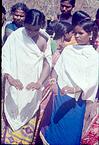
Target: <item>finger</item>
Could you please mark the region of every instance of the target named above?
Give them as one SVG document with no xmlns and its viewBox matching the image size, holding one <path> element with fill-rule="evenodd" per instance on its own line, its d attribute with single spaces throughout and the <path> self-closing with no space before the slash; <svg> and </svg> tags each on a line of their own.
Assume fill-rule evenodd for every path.
<svg viewBox="0 0 99 145">
<path fill-rule="evenodd" d="M 32 92 L 33 91 L 37 88 L 32 88 Z"/>
<path fill-rule="evenodd" d="M 21 89 L 22 91 L 23 87 L 22 83 L 17 83 L 16 86 L 20 91 Z"/>
<path fill-rule="evenodd" d="M 18 86 L 19 90 L 22 90 L 23 89 L 23 85 L 21 84 L 17 84 L 17 88 Z"/>
<path fill-rule="evenodd" d="M 17 84 L 21 87 L 23 87 L 23 84 L 19 81 L 17 81 Z"/>
<path fill-rule="evenodd" d="M 66 90 L 62 89 L 64 90 L 61 90 L 61 92 L 63 95 L 67 93 Z"/>
<path fill-rule="evenodd" d="M 65 87 L 61 89 L 62 92 L 66 92 L 64 91 L 68 88 Z"/>
<path fill-rule="evenodd" d="M 31 88 L 31 84 L 28 84 L 26 87 L 26 89 L 30 90 Z"/>
<path fill-rule="evenodd" d="M 14 87 L 18 90 L 20 90 L 20 87 L 17 85 Z"/>
</svg>

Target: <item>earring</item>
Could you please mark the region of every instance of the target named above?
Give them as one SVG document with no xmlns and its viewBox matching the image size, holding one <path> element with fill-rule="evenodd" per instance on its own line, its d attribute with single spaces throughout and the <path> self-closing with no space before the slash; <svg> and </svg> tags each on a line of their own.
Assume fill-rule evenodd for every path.
<svg viewBox="0 0 99 145">
<path fill-rule="evenodd" d="M 92 40 L 93 33 L 91 31 L 91 33 L 89 37 L 90 41 Z"/>
</svg>

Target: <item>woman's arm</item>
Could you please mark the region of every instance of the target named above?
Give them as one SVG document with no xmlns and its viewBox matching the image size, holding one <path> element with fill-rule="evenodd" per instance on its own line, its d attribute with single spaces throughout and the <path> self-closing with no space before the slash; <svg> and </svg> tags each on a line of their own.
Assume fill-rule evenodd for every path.
<svg viewBox="0 0 99 145">
<path fill-rule="evenodd" d="M 46 58 L 45 58 L 43 63 L 43 67 L 39 80 L 37 82 L 41 84 L 45 83 L 44 82 L 48 77 L 50 73 L 50 66 Z"/>
<path fill-rule="evenodd" d="M 15 87 L 16 89 L 21 90 L 23 89 L 23 85 L 20 80 L 16 79 L 14 79 L 11 75 L 7 74 L 6 73 L 4 77 L 6 78 L 4 79 L 7 79 L 10 85 Z"/>
<path fill-rule="evenodd" d="M 68 93 L 73 94 L 79 93 L 82 92 L 82 89 L 78 87 L 72 87 L 66 86 L 61 89 L 61 93 L 64 95 Z"/>
<path fill-rule="evenodd" d="M 8 36 L 14 31 L 6 27 L 5 29 L 4 42 L 6 41 L 8 37 Z"/>
<path fill-rule="evenodd" d="M 50 73 L 50 67 L 45 57 L 43 64 L 43 67 L 40 77 L 36 83 L 34 82 L 29 83 L 26 87 L 26 89 L 31 90 L 32 89 L 33 90 L 37 89 L 37 90 L 41 88 L 42 86 L 42 85 L 49 75 Z"/>
</svg>

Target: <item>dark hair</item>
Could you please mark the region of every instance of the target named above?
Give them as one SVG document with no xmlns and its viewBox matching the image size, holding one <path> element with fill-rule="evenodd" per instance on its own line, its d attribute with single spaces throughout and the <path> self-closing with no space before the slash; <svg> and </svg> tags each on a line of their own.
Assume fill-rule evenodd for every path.
<svg viewBox="0 0 99 145">
<path fill-rule="evenodd" d="M 55 26 L 55 33 L 54 40 L 60 39 L 62 36 L 65 36 L 65 34 L 70 32 L 74 29 L 73 28 L 71 24 L 67 22 L 64 22 L 60 21 L 62 22 L 57 22 L 57 24 Z"/>
<path fill-rule="evenodd" d="M 72 16 L 72 25 L 75 26 L 81 21 L 85 19 L 90 20 L 91 20 L 91 17 L 85 12 L 81 10 L 80 11 L 76 11 Z"/>
<path fill-rule="evenodd" d="M 46 26 L 46 31 L 49 35 L 53 35 L 55 26 L 58 21 L 56 20 L 50 21 L 52 20 L 48 20 L 47 27 Z"/>
<path fill-rule="evenodd" d="M 71 7 L 75 7 L 75 1 L 77 0 L 60 0 L 61 3 L 65 1 L 67 1 L 73 6 Z"/>
<path fill-rule="evenodd" d="M 4 6 L 2 6 L 2 12 L 5 16 L 6 13 L 6 10 Z"/>
<path fill-rule="evenodd" d="M 42 20 L 41 23 L 43 29 L 46 23 L 45 18 L 45 17 L 44 13 L 42 11 Z"/>
<path fill-rule="evenodd" d="M 77 24 L 84 29 L 84 32 L 85 30 L 88 34 L 92 35 L 92 39 L 90 40 L 90 44 L 92 44 L 94 46 L 96 38 L 97 38 L 97 32 L 95 31 L 99 31 L 98 30 L 94 22 L 95 21 L 89 20 L 84 19 L 84 20 L 81 21 Z"/>
<path fill-rule="evenodd" d="M 32 24 L 32 26 L 39 25 L 42 27 L 42 24 L 44 20 L 44 16 L 41 14 L 43 13 L 36 9 L 30 9 L 27 13 L 26 15 L 25 22 L 23 23 Z"/>
<path fill-rule="evenodd" d="M 96 19 L 99 19 L 99 7 L 96 13 Z"/>
<path fill-rule="evenodd" d="M 26 14 L 28 10 L 29 10 L 27 6 L 25 5 L 27 4 L 21 3 L 17 3 L 11 7 L 11 14 L 13 15 L 17 9 L 20 9 L 23 10 Z"/>
</svg>

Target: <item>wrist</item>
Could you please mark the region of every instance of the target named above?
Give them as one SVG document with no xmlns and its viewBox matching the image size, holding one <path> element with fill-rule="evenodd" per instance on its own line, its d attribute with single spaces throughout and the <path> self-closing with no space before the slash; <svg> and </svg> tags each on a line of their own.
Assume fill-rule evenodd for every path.
<svg viewBox="0 0 99 145">
<path fill-rule="evenodd" d="M 5 76 L 4 77 L 9 80 L 11 78 L 12 78 L 9 74 L 5 74 Z"/>
<path fill-rule="evenodd" d="M 74 87 L 74 93 L 80 93 L 82 90 L 78 87 Z"/>
<path fill-rule="evenodd" d="M 40 86 L 42 86 L 42 82 L 39 80 L 38 79 L 37 84 Z"/>
<path fill-rule="evenodd" d="M 50 85 L 56 84 L 57 83 L 56 78 L 51 78 L 49 81 Z"/>
</svg>

